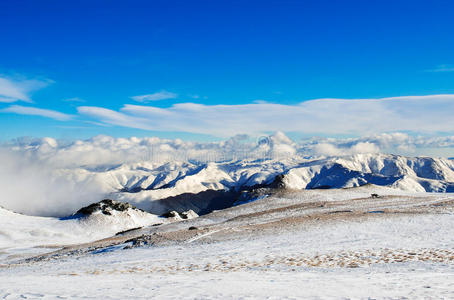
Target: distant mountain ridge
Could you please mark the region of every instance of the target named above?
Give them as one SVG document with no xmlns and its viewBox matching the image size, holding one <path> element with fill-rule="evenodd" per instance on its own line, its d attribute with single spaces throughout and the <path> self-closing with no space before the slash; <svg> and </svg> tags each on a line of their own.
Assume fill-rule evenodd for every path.
<svg viewBox="0 0 454 300">
<path fill-rule="evenodd" d="M 132 163 L 109 167 L 86 169 L 82 168 L 58 170 L 58 175 L 73 178 L 74 180 L 95 182 L 101 191 L 113 199 L 131 203 L 140 208 L 160 214 L 173 207 L 157 208 L 158 203 L 165 206 L 164 199 L 171 199 L 175 202 L 184 201 L 177 197 L 185 195 L 185 202 L 190 201 L 203 193 L 214 191 L 225 193 L 236 193 L 260 187 L 274 187 L 278 183 L 280 188 L 295 189 L 348 188 L 371 184 L 390 187 L 410 192 L 454 192 L 454 161 L 442 158 L 420 157 L 409 157 L 385 154 L 356 154 L 349 156 L 307 159 L 297 157 L 283 160 L 265 160 L 200 163 L 186 162 L 170 162 L 162 164 L 148 162 Z M 184 209 L 193 209 L 198 213 L 197 207 L 185 206 Z M 196 201 L 203 202 L 203 198 Z"/>
</svg>

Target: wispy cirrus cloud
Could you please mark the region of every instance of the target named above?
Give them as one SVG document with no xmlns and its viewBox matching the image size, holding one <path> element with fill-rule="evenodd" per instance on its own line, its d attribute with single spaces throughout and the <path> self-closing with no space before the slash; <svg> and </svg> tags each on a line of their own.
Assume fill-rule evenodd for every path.
<svg viewBox="0 0 454 300">
<path fill-rule="evenodd" d="M 437 73 L 446 72 L 454 72 L 454 67 L 453 65 L 441 64 L 443 65 L 438 65 L 436 68 L 427 70 L 427 72 L 433 72 Z"/>
<path fill-rule="evenodd" d="M 157 101 L 169 99 L 174 99 L 178 97 L 178 94 L 171 92 L 163 90 L 158 92 L 150 94 L 134 96 L 130 98 L 138 102 L 142 102 L 144 103 L 153 101 Z"/>
<path fill-rule="evenodd" d="M 53 119 L 61 121 L 67 121 L 73 118 L 73 116 L 68 114 L 63 113 L 53 110 L 24 106 L 16 105 L 12 105 L 8 107 L 0 110 L 0 112 L 5 113 L 13 113 L 23 115 L 28 115 L 39 116 Z"/>
<path fill-rule="evenodd" d="M 0 102 L 7 103 L 11 103 L 19 101 L 27 102 L 31 103 L 32 101 L 29 94 L 33 91 L 43 88 L 47 86 L 54 81 L 47 79 L 42 80 L 32 79 L 14 79 L 4 76 L 0 76 Z"/>
<path fill-rule="evenodd" d="M 81 103 L 86 102 L 85 100 L 78 97 L 73 97 L 71 98 L 66 98 L 61 101 L 66 102 L 74 102 Z"/>
<path fill-rule="evenodd" d="M 242 133 L 254 134 L 258 133 L 279 131 L 315 134 L 341 134 L 362 135 L 401 131 L 409 131 L 426 133 L 445 132 L 454 132 L 454 119 L 452 115 L 454 108 L 454 95 L 431 95 L 427 96 L 411 96 L 374 99 L 319 99 L 307 101 L 294 105 L 287 105 L 263 102 L 239 105 L 208 105 L 192 103 L 178 103 L 167 108 L 139 105 L 124 105 L 119 112 L 105 108 L 88 106 L 78 107 L 79 113 L 93 118 L 102 123 L 127 127 L 159 131 L 176 131 L 205 134 L 224 137 Z"/>
</svg>

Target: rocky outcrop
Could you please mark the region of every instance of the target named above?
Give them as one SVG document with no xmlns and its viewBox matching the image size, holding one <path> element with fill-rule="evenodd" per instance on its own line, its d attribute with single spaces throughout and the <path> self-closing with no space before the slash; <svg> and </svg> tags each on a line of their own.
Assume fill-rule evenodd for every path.
<svg viewBox="0 0 454 300">
<path fill-rule="evenodd" d="M 175 220 L 183 220 L 192 219 L 198 217 L 199 215 L 192 210 L 187 210 L 189 211 L 180 212 L 174 211 L 170 211 L 160 216 L 163 217 Z"/>
<path fill-rule="evenodd" d="M 127 210 L 130 209 L 141 211 L 143 211 L 137 208 L 136 208 L 130 204 L 109 199 L 105 199 L 101 201 L 82 208 L 77 211 L 75 215 L 82 215 L 86 216 L 94 214 L 92 213 L 100 212 L 105 215 L 112 215 L 112 212 L 115 211 L 122 212 Z"/>
</svg>

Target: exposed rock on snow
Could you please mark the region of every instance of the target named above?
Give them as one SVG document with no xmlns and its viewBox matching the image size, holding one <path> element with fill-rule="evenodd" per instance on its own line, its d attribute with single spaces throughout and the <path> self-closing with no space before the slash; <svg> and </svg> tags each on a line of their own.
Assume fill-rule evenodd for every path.
<svg viewBox="0 0 454 300">
<path fill-rule="evenodd" d="M 105 215 L 112 215 L 112 211 L 125 212 L 123 211 L 132 210 L 143 211 L 141 210 L 136 208 L 130 204 L 116 201 L 109 199 L 105 199 L 101 201 L 82 208 L 76 212 L 76 215 L 81 214 L 86 216 L 88 215 L 92 215 L 93 213 L 100 212 Z"/>
<path fill-rule="evenodd" d="M 199 215 L 192 210 L 188 210 L 188 211 L 181 212 L 173 211 L 168 212 L 162 215 L 162 217 L 168 218 L 174 221 L 177 221 L 191 219 L 198 217 Z"/>
<path fill-rule="evenodd" d="M 192 219 L 198 217 L 198 214 L 193 211 L 194 210 L 190 210 L 185 212 L 180 213 L 180 215 L 182 218 L 183 219 Z"/>
<path fill-rule="evenodd" d="M 78 222 L 84 226 L 91 228 L 99 227 L 100 228 L 107 228 L 111 231 L 119 232 L 135 228 L 147 226 L 162 222 L 158 216 L 154 214 L 151 214 L 135 207 L 128 203 L 125 203 L 109 199 L 105 199 L 99 202 L 94 203 L 77 211 L 77 213 L 67 219 L 75 218 Z M 67 218 L 63 218 L 64 221 Z"/>
</svg>

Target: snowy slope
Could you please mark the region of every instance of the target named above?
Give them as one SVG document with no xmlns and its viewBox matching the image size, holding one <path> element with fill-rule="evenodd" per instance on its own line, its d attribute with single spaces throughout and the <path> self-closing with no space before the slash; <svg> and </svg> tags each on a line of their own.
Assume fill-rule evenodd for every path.
<svg viewBox="0 0 454 300">
<path fill-rule="evenodd" d="M 0 258 L 13 257 L 19 254 L 48 251 L 40 248 L 50 248 L 70 244 L 87 242 L 111 236 L 120 231 L 150 225 L 157 223 L 163 223 L 167 221 L 154 215 L 135 209 L 128 209 L 124 211 L 111 211 L 109 215 L 103 214 L 100 210 L 89 215 L 77 215 L 66 218 L 36 217 L 15 213 L 0 207 L 0 248 L 4 251 L 0 253 Z M 33 250 L 37 246 L 41 247 Z"/>
<path fill-rule="evenodd" d="M 46 299 L 71 298 L 147 299 L 151 297 L 162 299 L 396 299 L 453 298 L 454 262 L 454 201 L 451 194 L 406 192 L 391 188 L 368 185 L 359 188 L 345 189 L 285 191 L 281 194 L 213 213 L 191 220 L 141 229 L 110 239 L 110 244 L 103 240 L 101 245 L 97 242 L 59 253 L 52 253 L 48 259 L 17 262 L 13 264 L 0 266 L 0 298 L 42 298 Z M 152 242 L 135 246 L 133 239 L 140 240 L 147 236 Z M 379 198 L 370 197 L 370 193 L 379 193 Z"/>
</svg>

